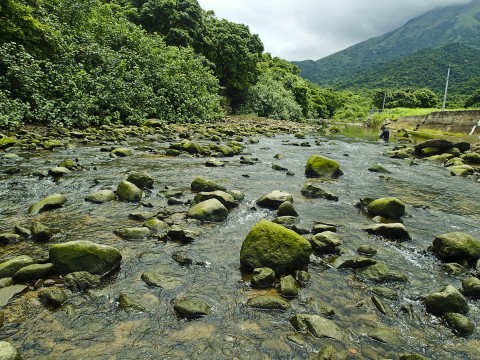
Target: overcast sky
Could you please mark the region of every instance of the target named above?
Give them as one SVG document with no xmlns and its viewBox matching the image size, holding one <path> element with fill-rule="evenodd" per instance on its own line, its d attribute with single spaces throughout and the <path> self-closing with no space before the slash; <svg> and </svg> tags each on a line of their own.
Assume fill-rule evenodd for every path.
<svg viewBox="0 0 480 360">
<path fill-rule="evenodd" d="M 412 18 L 439 6 L 468 3 L 470 0 L 198 0 L 203 10 L 213 10 L 218 18 L 248 25 L 251 32 L 259 35 L 264 44 L 266 52 L 290 61 L 295 61 L 311 59 L 316 60 L 373 37 L 382 35 L 401 26 Z"/>
</svg>

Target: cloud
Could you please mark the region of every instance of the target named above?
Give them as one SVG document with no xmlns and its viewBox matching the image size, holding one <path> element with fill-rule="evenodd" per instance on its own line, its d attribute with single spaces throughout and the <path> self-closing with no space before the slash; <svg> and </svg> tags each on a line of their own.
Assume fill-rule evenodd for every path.
<svg viewBox="0 0 480 360">
<path fill-rule="evenodd" d="M 395 1 L 375 0 L 259 0 L 198 0 L 204 10 L 213 10 L 218 18 L 224 18 L 231 21 L 248 25 L 251 32 L 259 35 L 265 46 L 265 50 L 273 55 L 292 61 L 296 60 L 319 59 L 333 53 L 370 38 L 382 35 L 401 26 L 414 17 L 422 14 L 436 7 L 469 3 L 472 0 L 399 0 Z"/>
</svg>

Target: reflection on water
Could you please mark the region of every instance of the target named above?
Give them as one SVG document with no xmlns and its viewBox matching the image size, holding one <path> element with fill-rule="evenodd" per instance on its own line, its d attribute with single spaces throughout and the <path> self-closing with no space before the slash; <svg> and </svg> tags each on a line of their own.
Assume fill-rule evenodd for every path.
<svg viewBox="0 0 480 360">
<path fill-rule="evenodd" d="M 6 320 L 0 336 L 18 346 L 26 359 L 304 359 L 328 343 L 349 351 L 355 359 L 399 358 L 401 353 L 421 353 L 433 359 L 475 359 L 480 350 L 478 329 L 468 340 L 457 337 L 437 319 L 426 315 L 420 300 L 422 296 L 449 284 L 461 288 L 461 278 L 445 274 L 439 262 L 426 251 L 436 234 L 462 230 L 480 239 L 479 214 L 480 193 L 476 183 L 468 178 L 450 177 L 446 169 L 438 165 L 420 162 L 418 166 L 408 166 L 407 161 L 385 158 L 383 144 L 377 141 L 378 132 L 358 128 L 358 135 L 327 137 L 314 134 L 300 141 L 289 134 L 263 139 L 257 144 L 248 144 L 245 151 L 260 159 L 254 165 L 241 165 L 238 157 L 221 159 L 227 162 L 225 168 L 207 168 L 204 158 L 179 157 L 175 158 L 160 155 L 167 143 L 151 141 L 143 143 L 133 138 L 123 145 L 135 148 L 133 157 L 112 159 L 97 146 L 83 146 L 70 150 L 19 152 L 21 159 L 14 164 L 20 170 L 18 175 L 2 175 L 0 183 L 0 231 L 11 231 L 14 225 L 28 226 L 35 219 L 54 229 L 53 243 L 83 239 L 114 246 L 122 251 L 122 267 L 100 287 L 83 294 L 69 292 L 68 306 L 56 311 L 43 307 L 33 290 L 15 299 L 5 310 Z M 370 300 L 372 284 L 361 282 L 348 270 L 336 270 L 329 265 L 330 260 L 313 256 L 309 269 L 311 279 L 287 312 L 268 312 L 249 309 L 244 305 L 248 299 L 266 291 L 251 289 L 239 266 L 239 253 L 242 242 L 251 227 L 261 218 L 274 219 L 274 212 L 255 208 L 255 199 L 275 189 L 291 192 L 303 228 L 311 229 L 316 221 L 337 224 L 339 234 L 345 240 L 342 249 L 345 255 L 355 255 L 359 245 L 371 245 L 379 251 L 375 258 L 406 274 L 409 280 L 406 284 L 385 284 L 399 293 L 399 299 L 385 300 L 394 310 L 394 316 L 388 317 L 377 312 Z M 201 235 L 188 245 L 151 238 L 141 241 L 125 241 L 112 232 L 121 227 L 141 226 L 141 222 L 129 219 L 129 213 L 152 210 L 146 206 L 118 202 L 96 205 L 83 201 L 86 195 L 102 188 L 113 188 L 132 171 L 145 171 L 155 179 L 155 188 L 148 193 L 143 203 L 158 208 L 185 210 L 186 206 L 169 207 L 161 192 L 168 187 L 185 190 L 184 200 L 191 200 L 190 184 L 196 177 L 204 177 L 245 193 L 245 199 L 221 225 L 200 225 Z M 407 203 L 407 216 L 402 220 L 414 240 L 401 244 L 391 243 L 364 233 L 362 227 L 373 222 L 353 206 L 360 198 L 394 196 Z M 288 321 L 296 313 L 314 313 L 305 300 L 309 297 L 318 298 L 335 309 L 334 321 L 349 335 L 344 343 L 296 333 Z M 338 180 L 318 184 L 339 196 L 339 202 L 304 198 L 299 191 L 307 181 L 303 174 L 306 161 L 311 154 L 325 155 L 338 161 L 344 174 Z M 194 321 L 179 320 L 173 309 L 174 300 L 192 294 L 213 306 L 213 314 Z M 26 242 L 2 246 L 1 260 L 20 254 L 31 254 L 36 260 L 47 260 L 49 244 Z M 69 199 L 64 208 L 34 216 L 26 215 L 30 204 L 52 193 L 65 193 Z M 82 168 L 57 181 L 32 175 L 36 171 L 46 171 L 66 158 L 78 158 Z M 377 342 L 365 336 L 373 326 L 392 328 L 401 339 L 401 345 L 390 345 Z M 170 288 L 149 288 L 140 278 L 145 271 L 154 271 L 175 280 Z M 118 307 L 118 298 L 121 292 L 135 297 L 146 309 L 125 311 Z M 193 260 L 193 266 L 181 266 L 172 259 L 172 254 L 179 251 Z M 384 177 L 366 170 L 369 166 L 378 163 L 392 172 Z M 478 324 L 480 317 L 477 302 L 470 301 L 469 319 Z M 290 176 L 272 169 L 272 164 L 282 165 L 296 175 Z M 405 305 L 411 306 L 415 317 L 411 321 L 401 308 Z M 12 166 L 2 159 L 2 170 Z M 300 142 L 309 142 L 312 147 L 298 146 Z M 280 160 L 273 158 L 277 153 L 286 156 Z"/>
</svg>

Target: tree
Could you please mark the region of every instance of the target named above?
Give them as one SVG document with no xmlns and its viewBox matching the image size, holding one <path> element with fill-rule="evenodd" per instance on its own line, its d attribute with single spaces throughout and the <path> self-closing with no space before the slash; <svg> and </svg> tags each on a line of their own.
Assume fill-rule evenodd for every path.
<svg viewBox="0 0 480 360">
<path fill-rule="evenodd" d="M 468 98 L 465 103 L 465 108 L 471 108 L 475 107 L 476 108 L 480 108 L 480 89 L 479 89 L 475 92 L 469 97 Z"/>
</svg>

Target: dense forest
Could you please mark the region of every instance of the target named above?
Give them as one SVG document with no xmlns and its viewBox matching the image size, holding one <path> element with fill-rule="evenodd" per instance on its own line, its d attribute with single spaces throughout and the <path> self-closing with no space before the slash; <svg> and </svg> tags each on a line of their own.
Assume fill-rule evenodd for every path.
<svg viewBox="0 0 480 360">
<path fill-rule="evenodd" d="M 4 0 L 0 9 L 0 126 L 12 128 L 24 123 L 83 127 L 92 125 L 115 124 L 138 124 L 148 118 L 157 118 L 167 122 L 205 122 L 221 118 L 229 111 L 281 119 L 294 120 L 318 117 L 330 117 L 356 99 L 351 92 L 336 92 L 313 85 L 298 76 L 299 69 L 290 63 L 265 53 L 261 39 L 250 32 L 247 26 L 216 18 L 213 12 L 203 10 L 195 0 Z"/>
</svg>

